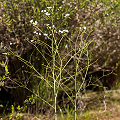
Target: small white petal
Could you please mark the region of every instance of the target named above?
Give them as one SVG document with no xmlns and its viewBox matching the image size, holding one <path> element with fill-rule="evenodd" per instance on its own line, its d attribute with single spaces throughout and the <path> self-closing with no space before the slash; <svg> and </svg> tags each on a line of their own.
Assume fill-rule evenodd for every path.
<svg viewBox="0 0 120 120">
<path fill-rule="evenodd" d="M 36 21 L 32 24 L 37 25 L 37 21 Z"/>
<path fill-rule="evenodd" d="M 44 12 L 44 10 L 41 10 L 41 12 Z"/>
<path fill-rule="evenodd" d="M 86 27 L 83 28 L 86 30 Z"/>
<path fill-rule="evenodd" d="M 52 27 L 55 27 L 55 25 L 52 25 Z"/>
<path fill-rule="evenodd" d="M 11 45 L 14 43 L 10 42 L 10 46 Z"/>
<path fill-rule="evenodd" d="M 68 33 L 70 31 L 66 30 L 64 30 L 62 31 Z"/>
<path fill-rule="evenodd" d="M 37 32 L 36 31 L 32 32 L 36 34 Z"/>
<path fill-rule="evenodd" d="M 47 12 L 46 11 L 46 15 L 50 16 L 49 15 L 51 14 Z"/>
<path fill-rule="evenodd" d="M 33 23 L 33 18 L 31 21 L 30 19 L 30 23 Z"/>
<path fill-rule="evenodd" d="M 34 42 L 34 40 L 29 40 L 32 42 Z"/>
<path fill-rule="evenodd" d="M 60 6 L 59 8 L 61 9 L 63 7 Z"/>
<path fill-rule="evenodd" d="M 77 9 L 77 7 L 74 8 Z"/>
<path fill-rule="evenodd" d="M 64 17 L 68 17 L 70 14 L 66 14 Z"/>
<path fill-rule="evenodd" d="M 38 34 L 41 35 L 41 33 Z"/>
<path fill-rule="evenodd" d="M 49 35 L 45 33 L 45 34 L 42 35 L 47 36 Z"/>
<path fill-rule="evenodd" d="M 38 33 L 36 31 L 32 32 L 38 35 Z"/>
<path fill-rule="evenodd" d="M 51 24 L 46 24 L 46 26 L 49 26 Z"/>
<path fill-rule="evenodd" d="M 53 7 L 47 7 L 47 9 L 51 9 Z"/>
<path fill-rule="evenodd" d="M 80 29 L 82 29 L 81 26 Z"/>
<path fill-rule="evenodd" d="M 58 31 L 61 32 L 61 30 Z"/>
<path fill-rule="evenodd" d="M 67 46 L 66 44 L 65 49 L 68 49 L 68 45 Z"/>
<path fill-rule="evenodd" d="M 59 30 L 60 33 L 64 33 L 64 31 Z"/>
<path fill-rule="evenodd" d="M 43 11 L 46 12 L 46 10 Z"/>
</svg>

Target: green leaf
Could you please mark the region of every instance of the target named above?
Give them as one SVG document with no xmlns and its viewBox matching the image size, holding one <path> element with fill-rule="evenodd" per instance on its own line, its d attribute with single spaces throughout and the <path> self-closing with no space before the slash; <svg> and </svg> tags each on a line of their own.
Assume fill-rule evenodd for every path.
<svg viewBox="0 0 120 120">
<path fill-rule="evenodd" d="M 21 109 L 19 105 L 18 104 L 17 110 L 20 110 Z"/>
<path fill-rule="evenodd" d="M 4 86 L 4 80 L 1 84 L 1 86 Z"/>
<path fill-rule="evenodd" d="M 8 72 L 8 68 L 9 67 L 5 66 L 5 73 L 6 75 L 10 72 Z"/>
<path fill-rule="evenodd" d="M 3 46 L 2 41 L 0 47 L 2 50 Z"/>
<path fill-rule="evenodd" d="M 1 63 L 0 61 L 0 64 L 3 68 L 5 65 L 4 61 L 3 60 Z"/>
<path fill-rule="evenodd" d="M 0 107 L 3 107 L 2 103 L 1 105 L 0 103 Z"/>
<path fill-rule="evenodd" d="M 2 53 L 3 55 L 7 55 L 7 53 Z"/>
</svg>

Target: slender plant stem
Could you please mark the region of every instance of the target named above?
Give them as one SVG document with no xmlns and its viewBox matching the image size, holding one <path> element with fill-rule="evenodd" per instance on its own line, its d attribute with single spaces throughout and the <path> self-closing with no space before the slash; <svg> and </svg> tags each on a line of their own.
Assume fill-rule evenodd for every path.
<svg viewBox="0 0 120 120">
<path fill-rule="evenodd" d="M 53 80 L 54 80 L 54 104 L 55 104 L 54 106 L 55 110 L 54 111 L 55 113 L 54 115 L 55 115 L 55 120 L 57 120 L 57 109 L 56 109 L 57 94 L 56 94 L 56 79 L 55 79 L 55 74 L 54 73 L 55 73 L 55 55 L 56 55 L 56 52 L 55 52 L 56 50 L 54 50 L 54 44 L 56 45 L 55 43 L 56 43 L 55 36 L 54 36 L 54 29 L 52 29 L 52 35 L 53 35 L 53 38 L 52 38 L 52 58 L 53 58 L 53 70 L 52 71 Z M 53 19 L 52 19 L 52 24 L 53 24 Z M 55 42 L 55 43 L 54 42 Z"/>
<path fill-rule="evenodd" d="M 74 119 L 75 120 L 77 119 L 77 71 L 78 67 L 77 58 L 77 42 L 80 34 L 80 30 L 79 33 L 76 39 L 75 46 L 75 104 L 74 102 L 75 106 Z"/>
<path fill-rule="evenodd" d="M 77 110 L 77 102 L 76 104 L 77 98 L 77 79 L 76 81 L 77 77 L 76 79 L 77 75 L 77 65 L 76 52 L 76 42 L 75 45 L 75 59 L 76 65 L 75 78 L 75 111 L 74 115 L 75 113 L 74 120 L 76 120 Z"/>
</svg>

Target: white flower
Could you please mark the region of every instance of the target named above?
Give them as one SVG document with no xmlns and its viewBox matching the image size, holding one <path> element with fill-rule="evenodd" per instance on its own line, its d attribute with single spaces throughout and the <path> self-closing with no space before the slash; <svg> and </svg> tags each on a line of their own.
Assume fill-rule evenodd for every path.
<svg viewBox="0 0 120 120">
<path fill-rule="evenodd" d="M 32 32 L 36 34 L 37 32 L 36 31 Z"/>
<path fill-rule="evenodd" d="M 47 12 L 45 14 L 49 16 L 51 14 Z"/>
<path fill-rule="evenodd" d="M 81 26 L 80 29 L 82 29 Z"/>
<path fill-rule="evenodd" d="M 51 29 L 51 27 L 48 28 Z"/>
<path fill-rule="evenodd" d="M 51 24 L 46 24 L 46 26 L 49 26 Z"/>
<path fill-rule="evenodd" d="M 66 30 L 62 30 L 64 31 L 59 30 L 59 33 L 64 33 L 64 32 L 68 33 L 70 31 Z"/>
<path fill-rule="evenodd" d="M 69 50 L 68 49 L 68 45 L 66 43 L 65 49 Z"/>
<path fill-rule="evenodd" d="M 36 35 L 40 35 L 42 34 L 35 31 L 32 33 L 38 34 Z"/>
<path fill-rule="evenodd" d="M 64 18 L 65 17 L 67 17 L 71 14 L 65 14 Z"/>
<path fill-rule="evenodd" d="M 33 22 L 33 18 L 31 21 L 30 19 L 30 23 L 33 23 L 33 25 L 37 25 L 37 21 Z"/>
<path fill-rule="evenodd" d="M 55 27 L 55 25 L 52 25 L 52 27 Z"/>
<path fill-rule="evenodd" d="M 64 30 L 62 31 L 68 33 L 70 31 L 66 30 Z"/>
<path fill-rule="evenodd" d="M 47 36 L 49 35 L 45 33 L 42 35 Z"/>
<path fill-rule="evenodd" d="M 41 12 L 46 12 L 46 10 L 41 10 Z"/>
<path fill-rule="evenodd" d="M 51 9 L 53 7 L 47 7 L 47 9 Z"/>
<path fill-rule="evenodd" d="M 41 33 L 38 34 L 41 35 Z"/>
<path fill-rule="evenodd" d="M 74 8 L 77 9 L 77 7 Z"/>
<path fill-rule="evenodd" d="M 64 31 L 59 30 L 60 33 L 64 33 Z"/>
<path fill-rule="evenodd" d="M 34 40 L 30 40 L 30 42 L 34 42 Z"/>
<path fill-rule="evenodd" d="M 32 23 L 34 24 L 32 25 L 37 25 L 37 21 L 36 21 Z"/>
<path fill-rule="evenodd" d="M 30 19 L 30 23 L 33 23 L 33 18 L 31 21 Z"/>
<path fill-rule="evenodd" d="M 86 27 L 83 28 L 86 30 Z"/>
<path fill-rule="evenodd" d="M 10 42 L 10 46 L 11 45 L 14 43 Z"/>
<path fill-rule="evenodd" d="M 63 7 L 60 6 L 59 8 L 61 9 Z"/>
<path fill-rule="evenodd" d="M 38 33 L 36 31 L 32 32 L 38 35 Z"/>
<path fill-rule="evenodd" d="M 43 11 L 46 12 L 46 10 Z"/>
</svg>

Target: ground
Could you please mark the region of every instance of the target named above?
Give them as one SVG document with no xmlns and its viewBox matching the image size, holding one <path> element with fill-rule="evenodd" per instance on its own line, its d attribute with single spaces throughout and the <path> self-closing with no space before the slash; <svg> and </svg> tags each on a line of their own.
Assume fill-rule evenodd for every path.
<svg viewBox="0 0 120 120">
<path fill-rule="evenodd" d="M 87 101 L 87 110 L 81 114 L 79 116 L 78 114 L 78 119 L 76 120 L 120 120 L 120 90 L 111 90 L 113 91 L 108 91 L 99 93 L 95 92 L 91 92 L 87 93 L 86 97 Z M 50 116 L 50 113 L 45 115 L 36 115 L 36 116 L 32 114 L 25 114 L 22 113 L 21 112 L 22 116 L 19 120 L 54 120 L 54 116 L 53 114 L 51 118 Z M 74 120 L 74 119 L 72 115 L 68 115 L 64 116 L 64 117 L 60 115 L 58 118 L 58 120 Z M 9 115 L 8 115 L 4 117 L 3 116 L 3 120 L 9 120 Z M 13 120 L 17 120 L 18 119 L 11 119 Z"/>
</svg>

